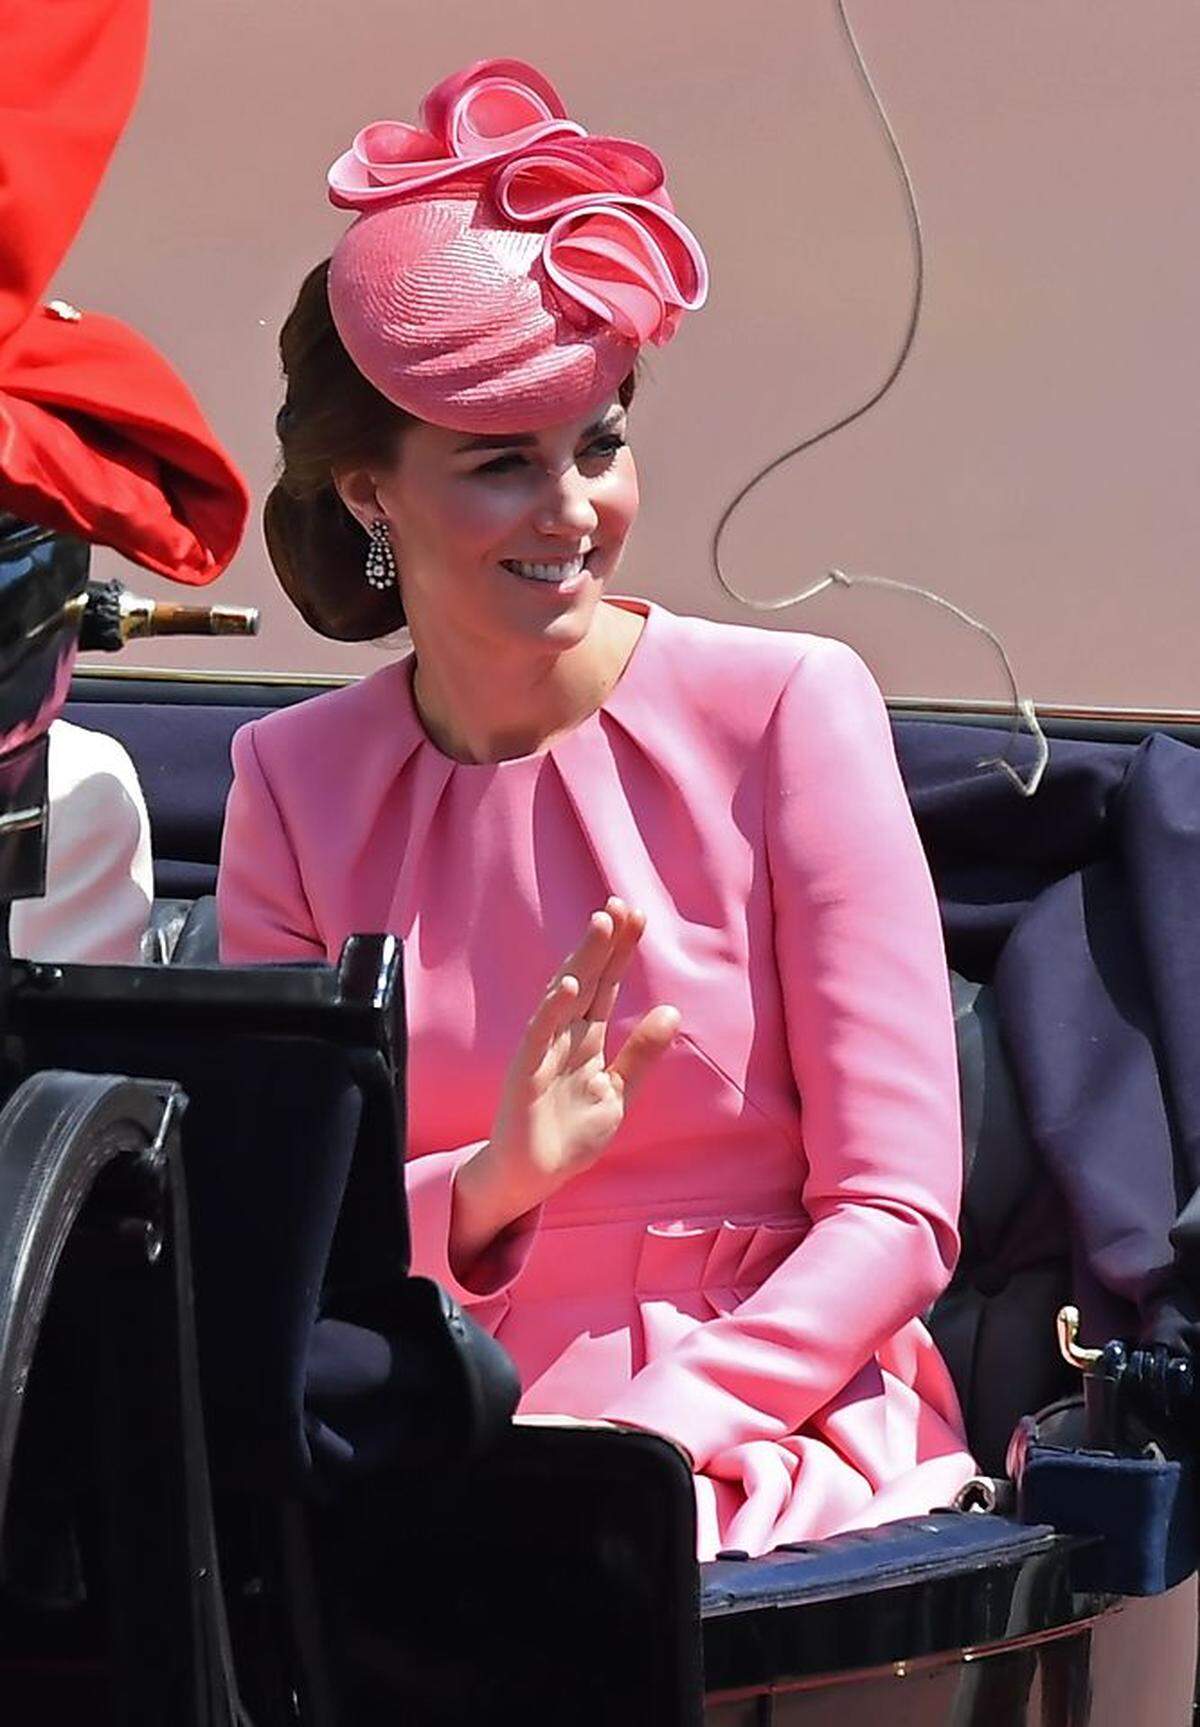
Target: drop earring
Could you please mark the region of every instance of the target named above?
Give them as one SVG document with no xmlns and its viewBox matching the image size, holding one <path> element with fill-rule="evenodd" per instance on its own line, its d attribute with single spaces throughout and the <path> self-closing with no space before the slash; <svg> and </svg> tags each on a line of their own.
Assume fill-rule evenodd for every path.
<svg viewBox="0 0 1200 1727">
<path fill-rule="evenodd" d="M 386 520 L 381 517 L 372 521 L 368 530 L 370 542 L 366 557 L 365 572 L 367 583 L 375 590 L 382 592 L 394 589 L 397 579 L 397 567 Z"/>
</svg>

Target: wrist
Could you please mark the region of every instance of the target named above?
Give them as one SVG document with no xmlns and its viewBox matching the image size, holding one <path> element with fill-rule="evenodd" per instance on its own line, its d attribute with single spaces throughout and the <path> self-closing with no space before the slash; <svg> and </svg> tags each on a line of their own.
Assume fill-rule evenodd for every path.
<svg viewBox="0 0 1200 1727">
<path fill-rule="evenodd" d="M 453 1268 L 468 1267 L 506 1228 L 538 1203 L 536 1198 L 526 1197 L 518 1192 L 496 1155 L 491 1142 L 483 1146 L 460 1166 L 454 1180 L 450 1236 L 450 1257 Z"/>
</svg>

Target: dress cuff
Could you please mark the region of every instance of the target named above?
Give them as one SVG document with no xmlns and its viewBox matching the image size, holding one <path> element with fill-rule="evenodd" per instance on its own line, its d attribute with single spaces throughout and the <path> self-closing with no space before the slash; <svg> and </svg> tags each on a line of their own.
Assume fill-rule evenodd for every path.
<svg viewBox="0 0 1200 1727">
<path fill-rule="evenodd" d="M 410 1160 L 405 1167 L 411 1246 L 411 1271 L 433 1278 L 465 1308 L 506 1292 L 522 1273 L 540 1221 L 541 1207 L 535 1207 L 508 1225 L 466 1267 L 452 1268 L 448 1257 L 455 1179 L 460 1168 L 487 1142 L 479 1142 L 450 1151 L 433 1153 Z"/>
<path fill-rule="evenodd" d="M 693 1470 L 702 1470 L 714 1456 L 749 1437 L 781 1437 L 787 1430 L 785 1424 L 761 1417 L 756 1425 L 745 1407 L 701 1374 L 691 1372 L 666 1358 L 646 1365 L 601 1412 L 604 1419 L 657 1432 L 682 1448 L 691 1458 Z"/>
</svg>

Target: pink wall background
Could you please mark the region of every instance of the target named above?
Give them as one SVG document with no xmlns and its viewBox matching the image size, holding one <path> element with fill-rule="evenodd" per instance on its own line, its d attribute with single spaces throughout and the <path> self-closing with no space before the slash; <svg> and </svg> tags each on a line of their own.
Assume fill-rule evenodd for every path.
<svg viewBox="0 0 1200 1727">
<path fill-rule="evenodd" d="M 1003 698 L 1000 666 L 981 639 L 911 597 L 840 592 L 762 620 L 744 612 L 716 586 L 707 547 L 720 506 L 762 461 L 857 404 L 888 369 L 907 317 L 912 266 L 901 190 L 830 0 L 559 0 L 447 0 L 435 7 L 362 0 L 345 9 L 306 0 L 159 0 L 143 96 L 87 224 L 53 288 L 71 301 L 128 318 L 179 366 L 261 498 L 271 480 L 277 329 L 306 268 L 332 246 L 346 218 L 324 202 L 324 169 L 369 118 L 412 118 L 419 95 L 450 68 L 482 55 L 515 54 L 543 66 L 585 125 L 643 139 L 665 155 L 676 205 L 704 240 L 714 272 L 711 302 L 652 363 L 633 421 L 646 501 L 620 584 L 681 610 L 843 635 L 865 653 L 891 695 Z M 851 17 L 913 173 L 927 236 L 927 301 L 915 348 L 897 387 L 871 415 L 766 481 L 726 537 L 726 570 L 742 589 L 769 598 L 819 579 L 829 564 L 932 586 L 991 625 L 1005 640 L 1027 693 L 1044 702 L 1200 709 L 1200 340 L 1200 205 L 1194 183 L 1200 131 L 1200 13 L 1193 0 L 847 0 Z M 256 522 L 215 596 L 265 608 L 264 632 L 255 643 L 143 644 L 120 664 L 338 673 L 373 669 L 384 649 L 338 647 L 311 634 L 276 592 Z M 142 592 L 168 585 L 120 568 Z"/>
</svg>

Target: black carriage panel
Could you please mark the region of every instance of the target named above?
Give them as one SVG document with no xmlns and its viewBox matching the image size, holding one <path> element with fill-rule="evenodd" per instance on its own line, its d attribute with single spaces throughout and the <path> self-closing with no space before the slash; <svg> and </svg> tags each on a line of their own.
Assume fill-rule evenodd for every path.
<svg viewBox="0 0 1200 1727">
<path fill-rule="evenodd" d="M 430 1281 L 407 1276 L 408 1238 L 399 1167 L 403 1128 L 403 1025 L 398 944 L 386 937 L 352 939 L 339 965 L 221 969 L 14 966 L 7 1006 L 11 1043 L 29 1067 L 67 1061 L 84 1070 L 124 1066 L 183 1080 L 189 1097 L 181 1135 L 190 1201 L 201 1383 L 221 1539 L 242 1675 L 257 1720 L 291 1722 L 291 1692 L 302 1693 L 308 1722 L 333 1722 L 323 1640 L 311 1599 L 318 1586 L 307 1565 L 309 1507 L 365 1476 L 378 1484 L 397 1470 L 411 1487 L 414 1469 L 459 1462 L 487 1448 L 503 1430 L 519 1392 L 507 1356 Z"/>
<path fill-rule="evenodd" d="M 6 1720 L 86 1718 L 94 1723 L 177 1722 L 183 1727 L 234 1727 L 238 1706 L 216 1567 L 195 1351 L 188 1224 L 178 1126 L 185 1100 L 177 1087 L 114 1076 L 42 1071 L 19 1083 L 0 1114 L 0 1710 Z"/>
<path fill-rule="evenodd" d="M 314 1465 L 304 1406 L 304 1382 L 313 1326 L 332 1314 L 350 1320 L 389 1302 L 408 1271 L 407 1223 L 397 1172 L 403 1133 L 403 1092 L 395 1077 L 404 1055 L 398 945 L 387 938 L 351 943 L 340 970 L 322 966 L 209 969 L 16 966 L 8 1015 L 29 1067 L 69 1064 L 84 1071 L 130 1070 L 179 1082 L 190 1100 L 181 1131 L 193 1217 L 193 1248 L 205 1400 L 217 1471 L 261 1482 L 302 1482 Z"/>
</svg>

